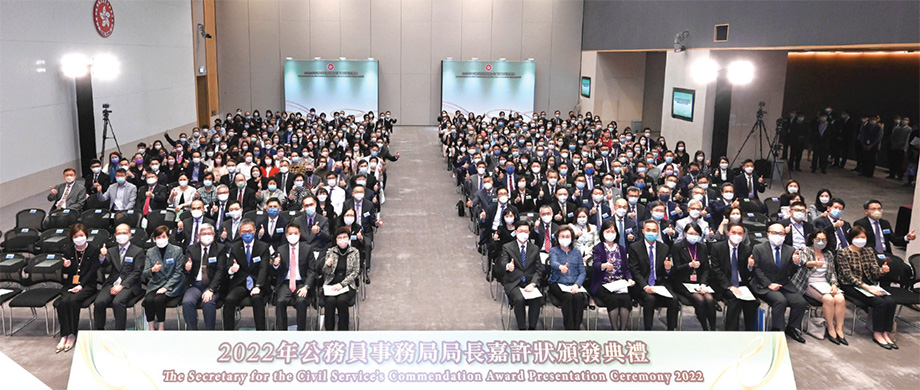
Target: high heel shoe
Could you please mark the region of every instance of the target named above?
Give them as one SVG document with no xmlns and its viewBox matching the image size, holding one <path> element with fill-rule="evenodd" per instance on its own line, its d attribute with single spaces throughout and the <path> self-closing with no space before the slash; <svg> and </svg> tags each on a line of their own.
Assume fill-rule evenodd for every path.
<svg viewBox="0 0 920 390">
<path fill-rule="evenodd" d="M 840 343 L 836 337 L 831 337 L 829 334 L 829 332 L 826 328 L 825 334 L 825 338 L 829 341 L 836 345 L 839 345 Z"/>
<path fill-rule="evenodd" d="M 842 336 L 838 334 L 837 339 L 837 341 L 841 344 L 845 346 L 847 346 L 849 345 L 845 337 Z"/>
<path fill-rule="evenodd" d="M 59 353 L 63 351 L 64 351 L 65 347 L 64 345 L 58 345 L 57 347 L 56 345 L 55 353 Z"/>
</svg>

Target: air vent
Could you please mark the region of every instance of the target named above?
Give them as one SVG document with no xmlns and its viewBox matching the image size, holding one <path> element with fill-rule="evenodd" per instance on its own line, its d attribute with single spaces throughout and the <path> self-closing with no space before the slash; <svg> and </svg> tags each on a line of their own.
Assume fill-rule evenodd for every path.
<svg viewBox="0 0 920 390">
<path fill-rule="evenodd" d="M 728 40 L 729 28 L 729 24 L 714 25 L 714 42 L 727 42 Z"/>
</svg>

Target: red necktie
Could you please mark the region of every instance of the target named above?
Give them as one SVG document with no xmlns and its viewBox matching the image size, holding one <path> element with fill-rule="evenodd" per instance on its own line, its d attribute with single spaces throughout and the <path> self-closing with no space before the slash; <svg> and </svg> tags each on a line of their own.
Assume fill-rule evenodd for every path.
<svg viewBox="0 0 920 390">
<path fill-rule="evenodd" d="M 545 229 L 544 250 L 548 253 L 551 247 L 550 229 L 550 225 L 546 223 L 545 228 Z"/>
<path fill-rule="evenodd" d="M 147 197 L 145 201 L 143 210 L 143 214 L 146 215 L 149 213 L 150 209 L 151 197 Z M 151 193 L 153 191 L 153 187 L 151 187 L 150 189 Z"/>
</svg>

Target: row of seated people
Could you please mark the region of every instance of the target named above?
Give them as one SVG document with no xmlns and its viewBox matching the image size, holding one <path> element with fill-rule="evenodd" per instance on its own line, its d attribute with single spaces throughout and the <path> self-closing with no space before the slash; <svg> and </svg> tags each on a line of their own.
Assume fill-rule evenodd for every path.
<svg viewBox="0 0 920 390">
<path fill-rule="evenodd" d="M 670 280 L 679 285 L 674 291 L 694 306 L 703 329 L 715 329 L 713 296 L 683 288 L 682 283 L 710 284 L 719 299 L 727 302 L 727 329 L 738 329 L 740 308 L 754 308 L 758 301 L 737 302 L 731 287 L 747 286 L 754 297 L 767 301 L 776 313 L 784 313 L 791 300 L 782 292 L 791 291 L 796 305 L 787 327 L 784 314 L 773 315 L 772 329 L 786 330 L 792 339 L 801 340 L 801 301 L 811 272 L 819 272 L 835 290 L 820 297 L 826 315 L 841 315 L 829 322 L 828 335 L 842 338 L 842 291 L 826 270 L 835 262 L 807 260 L 806 250 L 812 246 L 812 258 L 848 249 L 878 256 L 875 273 L 864 275 L 866 284 L 898 282 L 903 286 L 912 284 L 910 268 L 901 260 L 890 256 L 892 245 L 903 245 L 917 237 L 914 232 L 898 237 L 893 234 L 889 223 L 881 217 L 881 202 L 874 200 L 864 203 L 866 217 L 851 224 L 842 219 L 845 202 L 822 189 L 814 206 L 807 207 L 795 183 L 789 183 L 778 211 L 758 224 L 745 220 L 749 210 L 767 211 L 758 194 L 765 191 L 764 180 L 749 159 L 735 172 L 724 157 L 717 168 L 710 169 L 702 151 L 687 165 L 675 157 L 684 152 L 683 141 L 675 152 L 667 149 L 663 137 L 649 147 L 650 129 L 636 141 L 629 129 L 618 134 L 613 123 L 604 128 L 597 118 L 589 124 L 573 116 L 564 122 L 536 117 L 529 122 L 516 114 L 483 122 L 447 116 L 442 116 L 441 139 L 449 167 L 456 175 L 480 233 L 479 249 L 491 258 L 494 277 L 502 278 L 517 316 L 519 329 L 533 329 L 540 311 L 531 311 L 529 319 L 523 316 L 524 303 L 517 288 L 558 280 L 552 274 L 563 272 L 551 256 L 567 226 L 573 230 L 569 249 L 578 249 L 583 270 L 613 270 L 594 258 L 606 254 L 600 237 L 612 234 L 621 257 L 635 249 L 636 255 L 615 269 L 631 271 L 630 286 L 617 288 L 645 307 L 677 304 L 645 291 L 652 268 L 656 279 L 672 290 Z M 761 259 L 762 271 L 745 266 L 758 245 L 781 249 L 781 270 Z M 698 270 L 712 262 L 708 254 L 711 247 L 721 247 L 726 253 L 720 258 L 733 267 L 724 270 L 722 277 Z M 538 252 L 549 253 L 551 266 L 544 280 L 509 270 L 526 265 L 540 269 Z M 577 287 L 590 286 L 592 296 L 605 278 L 599 271 L 589 281 L 565 278 L 563 286 L 577 292 Z M 613 327 L 625 327 L 626 307 L 624 297 L 610 312 Z M 581 306 L 564 309 L 566 328 L 580 327 Z M 731 260 L 727 248 L 743 242 L 749 253 Z M 649 267 L 649 251 L 640 247 L 655 242 L 658 267 Z M 539 219 L 531 226 L 515 226 L 515 222 L 539 212 Z M 866 240 L 857 250 L 852 235 L 859 231 Z M 815 253 L 812 242 L 818 233 L 824 246 Z M 652 310 L 645 310 L 646 329 L 651 328 Z M 676 312 L 669 315 L 668 329 L 676 327 Z M 520 243 L 529 242 L 525 249 L 533 259 L 521 256 Z M 753 315 L 747 315 L 745 329 L 753 329 Z M 888 346 L 883 326 L 876 336 Z M 729 272 L 740 267 L 747 279 Z M 619 273 L 607 282 L 623 279 L 626 274 Z M 679 266 L 672 280 L 669 268 Z M 559 289 L 549 286 L 549 293 L 558 295 Z M 540 301 L 526 303 L 540 308 Z M 760 271 L 762 278 L 750 278 Z M 799 285 L 789 283 L 795 277 Z"/>
</svg>

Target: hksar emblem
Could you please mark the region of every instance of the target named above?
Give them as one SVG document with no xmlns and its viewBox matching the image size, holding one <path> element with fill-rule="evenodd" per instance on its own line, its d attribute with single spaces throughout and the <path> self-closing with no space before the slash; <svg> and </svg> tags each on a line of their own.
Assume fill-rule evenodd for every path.
<svg viewBox="0 0 920 390">
<path fill-rule="evenodd" d="M 327 65 L 327 69 L 330 71 L 334 70 L 335 67 L 334 64 L 331 63 Z"/>
<path fill-rule="evenodd" d="M 98 33 L 103 37 L 109 37 L 112 33 L 114 29 L 115 20 L 113 8 L 109 0 L 96 0 L 93 9 L 94 24 Z"/>
<path fill-rule="evenodd" d="M 487 71 L 491 71 L 492 70 L 492 66 L 491 64 L 487 64 L 485 67 L 486 72 Z"/>
</svg>

